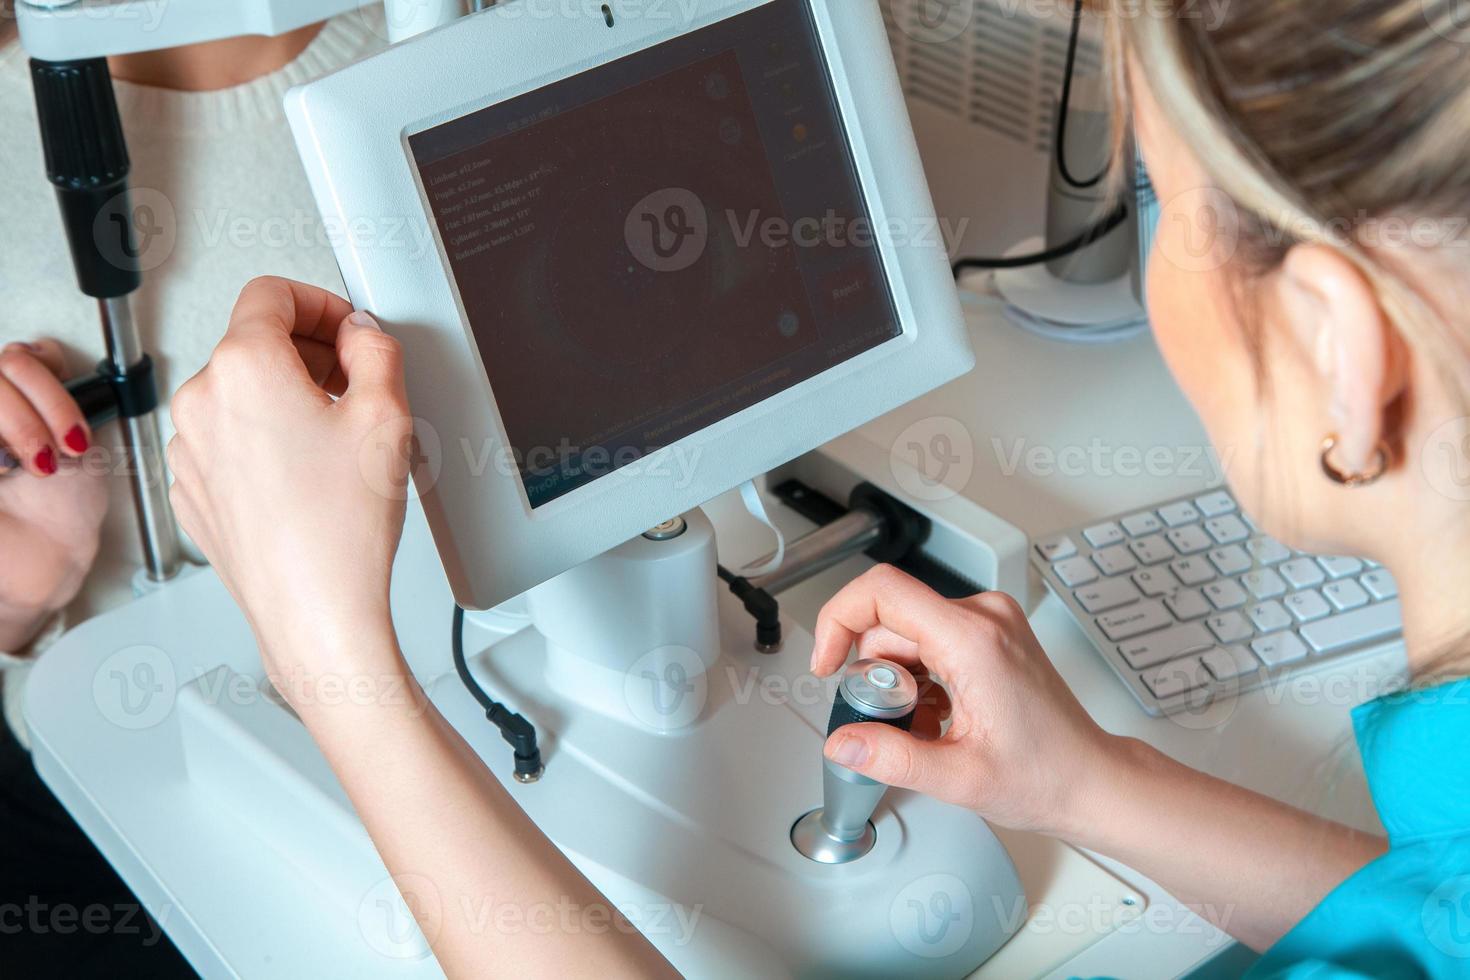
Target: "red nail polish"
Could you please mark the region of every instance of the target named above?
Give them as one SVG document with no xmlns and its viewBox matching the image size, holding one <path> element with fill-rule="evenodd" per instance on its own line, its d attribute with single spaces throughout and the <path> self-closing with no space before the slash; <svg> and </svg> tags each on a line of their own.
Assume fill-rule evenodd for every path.
<svg viewBox="0 0 1470 980">
<path fill-rule="evenodd" d="M 89 447 L 89 441 L 81 426 L 75 426 L 64 436 L 64 441 L 68 449 L 77 454 L 84 453 Z"/>
<path fill-rule="evenodd" d="M 35 460 L 36 468 L 40 471 L 42 475 L 48 476 L 53 475 L 57 472 L 57 464 L 53 450 L 49 446 L 36 455 Z"/>
</svg>

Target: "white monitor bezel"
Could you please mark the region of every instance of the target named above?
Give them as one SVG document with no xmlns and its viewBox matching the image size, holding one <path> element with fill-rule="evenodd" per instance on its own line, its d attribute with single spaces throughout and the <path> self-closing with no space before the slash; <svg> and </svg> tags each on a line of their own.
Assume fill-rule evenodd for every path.
<svg viewBox="0 0 1470 980">
<path fill-rule="evenodd" d="M 415 483 L 456 597 L 466 608 L 487 609 L 745 481 L 758 476 L 968 371 L 975 363 L 878 8 L 875 0 L 803 0 L 812 12 L 874 228 L 900 231 L 876 236 L 902 335 L 551 502 L 532 509 L 519 474 L 497 450 L 508 445 L 488 377 L 441 248 L 408 143 L 408 136 L 779 0 L 701 0 L 697 5 L 638 3 L 639 15 L 618 16 L 610 29 L 595 5 L 567 5 L 536 0 L 512 0 L 394 47 L 287 93 L 287 113 L 352 302 L 376 315 L 405 347 L 409 392 L 431 466 Z"/>
</svg>

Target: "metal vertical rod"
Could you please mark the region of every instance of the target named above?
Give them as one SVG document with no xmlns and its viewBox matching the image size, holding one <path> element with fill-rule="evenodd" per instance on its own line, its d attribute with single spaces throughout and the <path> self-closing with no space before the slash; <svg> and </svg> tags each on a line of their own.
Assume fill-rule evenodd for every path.
<svg viewBox="0 0 1470 980">
<path fill-rule="evenodd" d="M 160 428 L 156 411 L 121 419 L 123 448 L 128 457 L 135 514 L 140 533 L 145 573 L 154 582 L 168 581 L 178 574 L 182 565 L 181 551 L 174 516 L 168 494 L 168 482 Z M 108 359 L 118 375 L 124 374 L 142 361 L 144 353 L 132 314 L 130 295 L 98 300 Z"/>
<path fill-rule="evenodd" d="M 144 351 L 133 317 L 129 297 L 141 284 L 127 180 L 131 165 L 107 62 L 103 57 L 65 61 L 31 60 L 30 67 L 47 178 L 54 185 L 80 291 L 97 299 L 108 360 L 99 371 L 101 380 L 113 387 L 128 460 L 146 574 L 154 583 L 174 578 L 181 568 L 180 544 L 170 501 L 156 408 L 158 402 L 151 362 Z"/>
</svg>

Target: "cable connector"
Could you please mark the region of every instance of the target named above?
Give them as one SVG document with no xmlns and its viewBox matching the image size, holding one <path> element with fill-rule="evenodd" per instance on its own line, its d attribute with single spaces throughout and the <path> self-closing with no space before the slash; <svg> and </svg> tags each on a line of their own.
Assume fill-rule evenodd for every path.
<svg viewBox="0 0 1470 980">
<path fill-rule="evenodd" d="M 770 654 L 780 652 L 783 642 L 779 602 L 768 591 L 756 587 L 744 577 L 738 576 L 721 566 L 717 566 L 718 575 L 728 586 L 732 594 L 743 603 L 745 609 L 756 621 L 756 632 L 755 648 L 759 653 Z"/>
<path fill-rule="evenodd" d="M 524 784 L 537 782 L 545 771 L 537 742 L 537 734 L 534 725 L 521 715 L 510 711 L 497 702 L 486 714 L 488 720 L 498 728 L 504 740 L 512 747 L 515 761 L 514 778 Z"/>
<path fill-rule="evenodd" d="M 545 773 L 534 724 L 523 716 L 510 710 L 487 694 L 470 672 L 464 648 L 465 610 L 457 604 L 453 615 L 451 644 L 454 666 L 464 686 L 484 711 L 487 719 L 496 726 L 503 738 L 513 749 L 515 766 L 514 777 L 517 782 L 527 784 L 537 782 Z"/>
</svg>

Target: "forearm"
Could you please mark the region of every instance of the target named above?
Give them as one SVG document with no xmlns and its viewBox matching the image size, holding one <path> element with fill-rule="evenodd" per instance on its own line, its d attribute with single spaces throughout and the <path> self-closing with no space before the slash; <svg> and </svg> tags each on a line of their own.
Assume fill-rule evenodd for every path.
<svg viewBox="0 0 1470 980">
<path fill-rule="evenodd" d="M 1335 887 L 1386 849 L 1385 840 L 1321 818 L 1183 766 L 1137 740 L 1119 739 L 1120 769 L 1102 777 L 1088 794 L 1084 810 L 1065 835 L 1072 843 L 1119 860 L 1158 882 L 1197 913 L 1252 948 L 1263 951 L 1286 933 Z"/>
<path fill-rule="evenodd" d="M 390 635 L 378 638 L 379 654 L 357 660 L 398 666 L 400 682 L 380 685 L 404 692 L 376 703 L 303 708 L 302 716 L 342 782 L 391 873 L 424 881 L 436 892 L 433 903 L 417 903 L 416 916 L 437 906 L 439 915 L 426 914 L 419 922 L 447 975 L 469 977 L 501 972 L 535 976 L 586 972 L 590 965 L 606 976 L 643 977 L 674 974 L 650 943 L 626 922 L 527 817 L 412 680 Z"/>
</svg>

